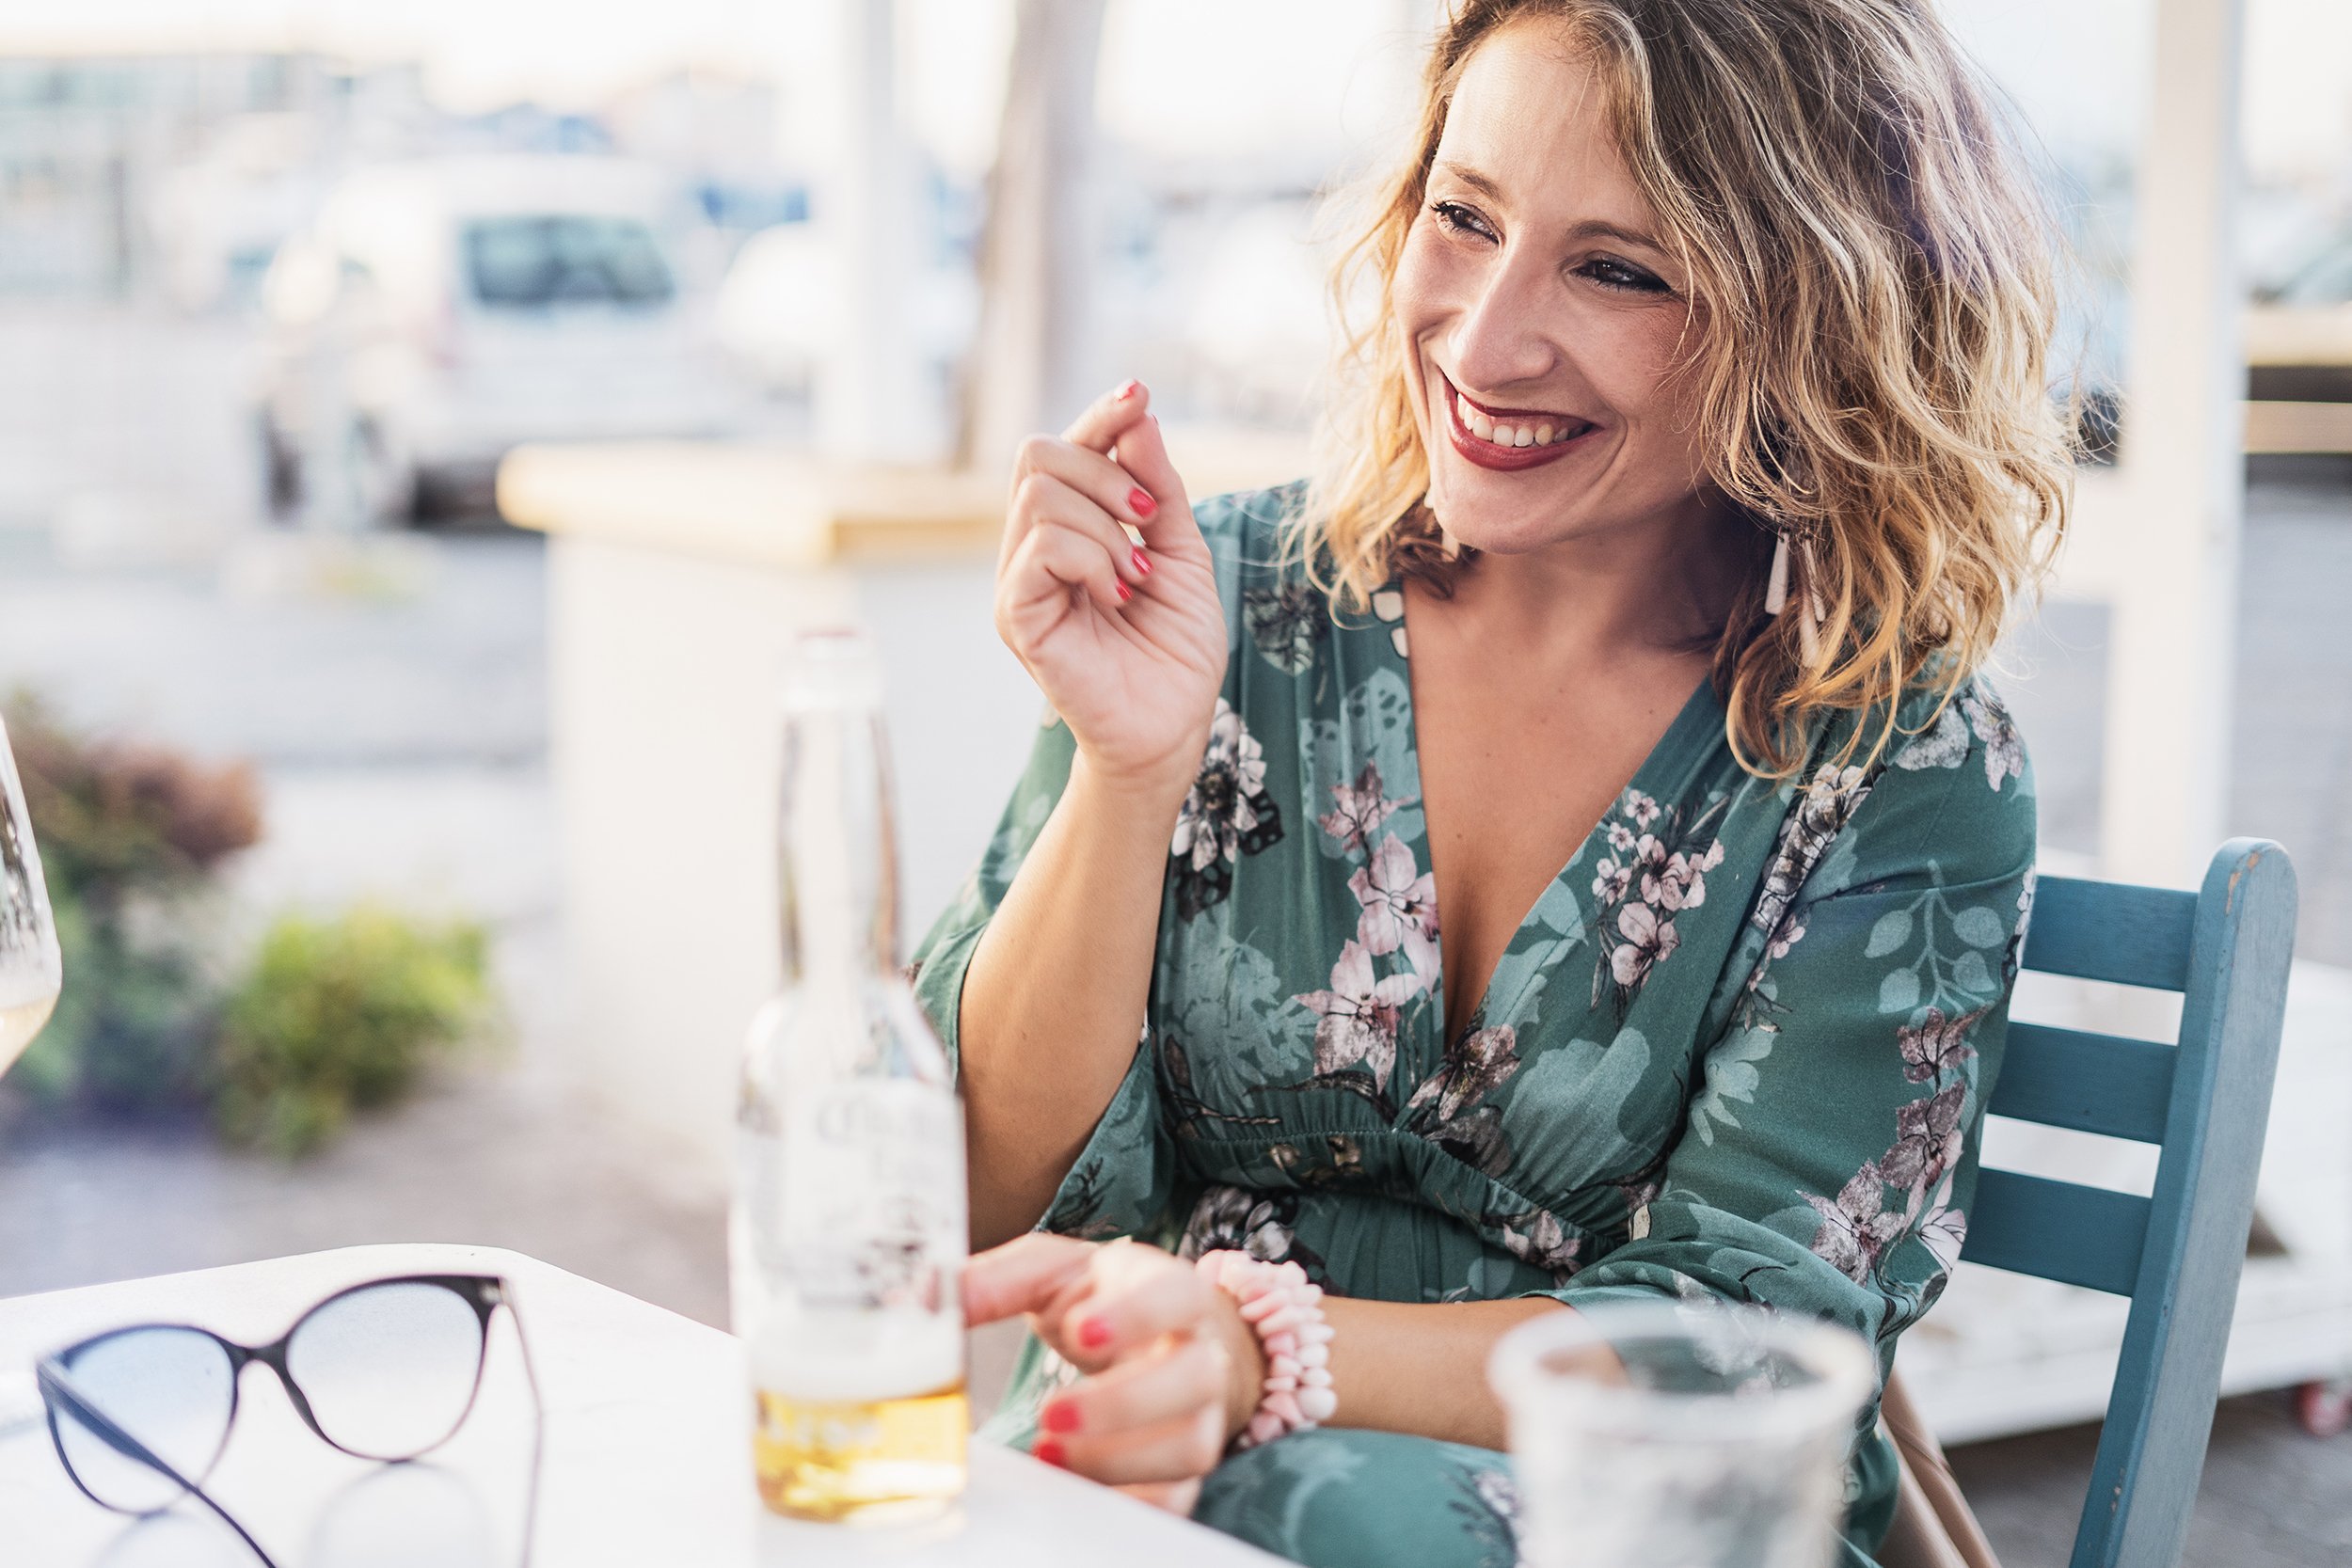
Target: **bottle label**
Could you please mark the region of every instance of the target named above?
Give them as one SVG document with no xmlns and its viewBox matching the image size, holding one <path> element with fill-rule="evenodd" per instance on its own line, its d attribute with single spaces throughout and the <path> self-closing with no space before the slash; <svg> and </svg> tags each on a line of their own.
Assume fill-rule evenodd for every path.
<svg viewBox="0 0 2352 1568">
<path fill-rule="evenodd" d="M 911 1079 L 856 1079 L 789 1096 L 777 1133 L 747 1133 L 743 1194 L 751 1245 L 771 1299 L 817 1313 L 887 1309 L 958 1312 L 954 1277 L 964 1254 L 964 1131 L 953 1092 Z"/>
<path fill-rule="evenodd" d="M 912 1080 L 864 1080 L 832 1084 L 788 1097 L 776 1132 L 745 1132 L 738 1212 L 738 1331 L 746 1338 L 761 1387 L 813 1398 L 867 1398 L 930 1390 L 952 1384 L 961 1371 L 961 1316 L 958 1278 L 966 1243 L 961 1107 L 949 1089 Z"/>
</svg>

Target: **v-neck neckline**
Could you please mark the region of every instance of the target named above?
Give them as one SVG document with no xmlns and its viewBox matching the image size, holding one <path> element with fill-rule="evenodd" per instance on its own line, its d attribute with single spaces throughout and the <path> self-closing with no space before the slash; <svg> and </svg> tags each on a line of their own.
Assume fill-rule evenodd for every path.
<svg viewBox="0 0 2352 1568">
<path fill-rule="evenodd" d="M 1375 616 L 1386 635 L 1379 638 L 1403 682 L 1406 706 L 1406 736 L 1420 781 L 1420 860 L 1431 875 L 1431 899 L 1438 929 L 1431 942 L 1433 971 L 1425 983 L 1436 1047 L 1431 1071 L 1454 1041 L 1446 1010 L 1446 912 L 1436 893 L 1433 837 L 1425 775 L 1421 767 L 1420 704 L 1412 677 L 1401 582 L 1392 581 L 1375 595 Z M 1613 804 L 1632 789 L 1663 800 L 1670 792 L 1660 789 L 1660 776 L 1687 756 L 1691 729 L 1704 718 L 1710 731 L 1719 731 L 1724 719 L 1709 675 L 1703 674 L 1630 776 L 1613 798 Z M 1518 919 L 1462 1022 L 1464 1033 L 1486 1018 L 1496 1003 L 1515 1003 L 1518 997 L 1497 998 L 1493 988 L 1511 949 L 1550 899 L 1554 888 L 1588 858 L 1610 820 L 1611 807 L 1605 807 Z M 1382 596 L 1394 593 L 1395 616 L 1379 613 Z"/>
</svg>

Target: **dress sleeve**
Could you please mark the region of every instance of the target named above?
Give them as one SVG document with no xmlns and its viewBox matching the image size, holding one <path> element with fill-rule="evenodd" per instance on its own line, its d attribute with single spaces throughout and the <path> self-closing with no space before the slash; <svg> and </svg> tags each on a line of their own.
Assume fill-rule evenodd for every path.
<svg viewBox="0 0 2352 1568">
<path fill-rule="evenodd" d="M 1971 687 L 1931 732 L 1899 747 L 1875 774 L 1824 768 L 1788 816 L 1773 874 L 1751 921 L 1757 958 L 1725 1022 L 1707 1049 L 1685 1131 L 1632 1219 L 1630 1241 L 1591 1262 L 1552 1295 L 1572 1307 L 1658 1294 L 1736 1299 L 1846 1324 L 1874 1345 L 1883 1380 L 1898 1336 L 1936 1300 L 1961 1247 L 1975 1183 L 1983 1107 L 1996 1074 L 2031 896 L 2036 824 L 2030 777 L 2013 728 L 1988 690 Z M 1810 861 L 1792 888 L 1781 874 L 1797 860 Z"/>
<path fill-rule="evenodd" d="M 914 991 L 961 1076 L 960 1010 L 961 991 L 977 945 L 1067 785 L 1076 748 L 1068 725 L 1049 715 L 997 827 L 973 873 L 921 942 L 908 965 Z M 1162 1129 L 1152 1055 L 1139 1043 L 1129 1070 L 1038 1227 L 1093 1239 L 1155 1232 L 1164 1226 L 1173 1164 L 1172 1145 Z"/>
</svg>

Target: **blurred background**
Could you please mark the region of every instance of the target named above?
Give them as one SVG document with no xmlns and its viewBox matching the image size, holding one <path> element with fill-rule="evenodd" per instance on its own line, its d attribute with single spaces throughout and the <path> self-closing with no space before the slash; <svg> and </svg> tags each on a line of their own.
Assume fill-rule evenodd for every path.
<svg viewBox="0 0 2352 1568">
<path fill-rule="evenodd" d="M 774 678 L 793 627 L 850 612 L 877 627 L 890 667 L 912 943 L 977 856 L 1034 731 L 1036 697 L 989 628 L 990 549 L 1010 444 L 1130 374 L 1150 382 L 1195 494 L 1297 474 L 1330 336 L 1322 276 L 1341 227 L 1325 198 L 1379 165 L 1401 135 L 1436 0 L 694 0 L 588 10 L 549 0 L 81 0 L 70 8 L 0 0 L 0 687 L 65 927 L 67 994 L 55 1023 L 0 1088 L 0 1296 L 366 1241 L 452 1240 L 511 1245 L 708 1322 L 724 1323 L 724 1151 L 734 1045 L 773 973 Z M 2331 1439 L 2352 1370 L 2352 657 L 2339 608 L 2352 599 L 2352 10 L 2336 0 L 1944 0 L 1948 22 L 2005 93 L 2074 250 L 2063 364 L 2088 407 L 2082 526 L 2045 606 L 2007 650 L 2005 683 L 2036 755 L 2047 865 L 2183 884 L 2228 832 L 2282 839 L 2303 877 L 2298 973 L 2264 1200 L 2279 1310 L 2246 1308 L 2191 1560 L 2338 1563 L 2352 1548 L 2352 1439 Z M 2046 1396 L 2081 1348 L 2018 1326 L 2075 1307 L 1955 1287 L 1945 1355 L 1991 1393 L 1943 1423 L 1997 1544 L 2024 1564 L 2061 1557 L 2090 1452 L 2083 1397 Z M 2127 1186 L 2148 1175 L 2119 1150 L 2045 1150 Z M 2083 1307 L 2089 1374 L 2110 1326 Z"/>
</svg>

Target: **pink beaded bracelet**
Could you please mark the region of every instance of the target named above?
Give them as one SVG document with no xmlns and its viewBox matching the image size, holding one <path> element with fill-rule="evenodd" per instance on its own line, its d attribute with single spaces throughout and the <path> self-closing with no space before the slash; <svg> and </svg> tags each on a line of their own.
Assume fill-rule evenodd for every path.
<svg viewBox="0 0 2352 1568">
<path fill-rule="evenodd" d="M 1244 1449 L 1330 1419 L 1337 1403 L 1328 1365 L 1328 1343 L 1334 1334 L 1320 1305 L 1323 1292 L 1295 1262 L 1267 1263 L 1232 1249 L 1204 1252 L 1196 1261 L 1200 1274 L 1236 1301 L 1241 1314 L 1260 1338 L 1267 1368 L 1260 1402 L 1233 1446 Z"/>
</svg>

